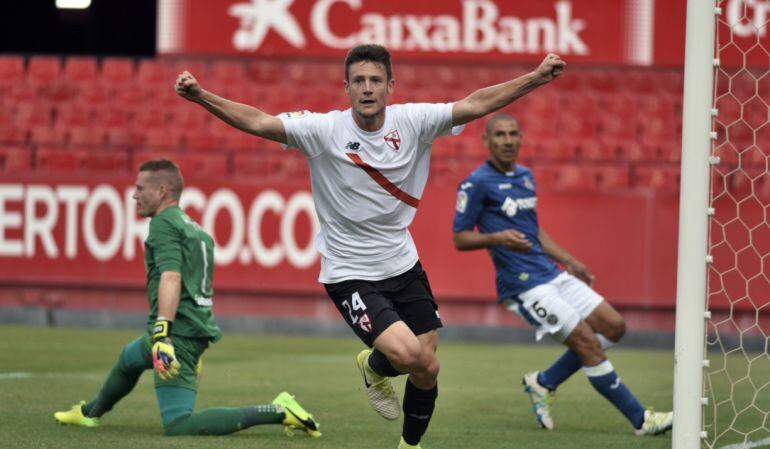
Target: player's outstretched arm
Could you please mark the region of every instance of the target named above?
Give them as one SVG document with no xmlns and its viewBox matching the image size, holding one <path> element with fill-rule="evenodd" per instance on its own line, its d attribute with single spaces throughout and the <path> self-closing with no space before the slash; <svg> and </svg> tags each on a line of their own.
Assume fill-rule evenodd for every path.
<svg viewBox="0 0 770 449">
<path fill-rule="evenodd" d="M 472 230 L 461 231 L 454 234 L 454 244 L 457 249 L 461 251 L 465 251 L 488 248 L 495 246 L 504 246 L 511 250 L 524 252 L 529 251 L 532 247 L 532 243 L 528 240 L 524 234 L 514 229 L 509 229 L 494 233 L 483 233 Z"/>
<path fill-rule="evenodd" d="M 460 101 L 455 102 L 452 113 L 453 126 L 462 125 L 471 121 L 477 119 L 502 108 L 538 87 L 551 81 L 560 76 L 566 64 L 558 55 L 548 54 L 534 71 L 507 82 L 479 89 Z"/>
<path fill-rule="evenodd" d="M 175 84 L 175 90 L 182 97 L 192 102 L 198 103 L 210 112 L 233 127 L 252 134 L 284 144 L 288 143 L 283 123 L 280 119 L 251 106 L 235 102 L 216 95 L 203 89 L 193 75 L 189 71 L 185 71 L 179 75 Z"/>
<path fill-rule="evenodd" d="M 576 258 L 565 249 L 556 243 L 541 226 L 538 237 L 545 253 L 553 259 L 564 266 L 567 272 L 580 279 L 589 286 L 593 284 L 595 277 L 588 267 Z"/>
</svg>

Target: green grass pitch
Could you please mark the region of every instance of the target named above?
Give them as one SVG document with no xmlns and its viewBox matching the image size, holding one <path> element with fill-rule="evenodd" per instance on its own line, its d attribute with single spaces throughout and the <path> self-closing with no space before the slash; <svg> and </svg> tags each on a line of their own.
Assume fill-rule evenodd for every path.
<svg viewBox="0 0 770 449">
<path fill-rule="evenodd" d="M 262 426 L 224 437 L 164 437 L 150 376 L 145 374 L 133 392 L 103 418 L 101 428 L 91 429 L 57 426 L 52 416 L 54 411 L 66 409 L 81 399 L 92 399 L 123 346 L 140 332 L 77 329 L 0 326 L 0 448 L 189 448 L 396 449 L 400 434 L 401 422 L 386 422 L 370 409 L 355 364 L 355 356 L 363 345 L 355 339 L 229 334 L 207 352 L 196 408 L 269 403 L 282 389 L 290 392 L 320 421 L 323 437 L 286 436 L 280 426 Z M 523 372 L 548 366 L 563 350 L 558 346 L 442 342 L 438 350 L 442 366 L 439 382 L 439 399 L 431 426 L 423 440 L 423 449 L 538 448 L 671 448 L 671 435 L 641 438 L 634 436 L 630 424 L 608 403 L 594 391 L 581 371 L 560 388 L 554 410 L 556 429 L 550 433 L 537 427 L 528 400 L 521 390 L 520 379 Z M 646 406 L 666 411 L 672 407 L 673 352 L 627 349 L 621 347 L 611 349 L 611 360 L 623 379 Z M 402 377 L 394 382 L 402 392 Z"/>
</svg>

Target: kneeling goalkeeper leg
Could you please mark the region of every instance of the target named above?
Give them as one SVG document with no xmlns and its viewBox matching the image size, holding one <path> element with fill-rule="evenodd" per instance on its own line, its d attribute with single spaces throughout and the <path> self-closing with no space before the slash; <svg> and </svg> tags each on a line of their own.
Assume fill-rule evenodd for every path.
<svg viewBox="0 0 770 449">
<path fill-rule="evenodd" d="M 193 412 L 196 396 L 196 392 L 187 388 L 179 387 L 160 387 L 156 389 L 163 423 L 164 433 L 169 436 L 192 435 L 224 435 L 236 432 L 260 424 L 282 424 L 286 416 L 283 411 L 279 412 L 275 405 L 261 405 L 232 408 L 219 407 L 206 409 L 198 412 Z"/>
</svg>

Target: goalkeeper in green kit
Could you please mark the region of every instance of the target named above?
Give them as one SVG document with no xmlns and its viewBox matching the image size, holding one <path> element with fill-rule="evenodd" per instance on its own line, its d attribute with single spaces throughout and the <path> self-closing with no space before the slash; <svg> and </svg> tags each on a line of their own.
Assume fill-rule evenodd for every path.
<svg viewBox="0 0 770 449">
<path fill-rule="evenodd" d="M 144 162 L 140 167 L 134 195 L 139 215 L 151 218 L 149 235 L 145 243 L 145 256 L 149 302 L 148 331 L 125 346 L 96 398 L 90 402 L 83 401 L 66 411 L 56 412 L 54 416 L 58 423 L 88 427 L 99 427 L 101 417 L 133 389 L 142 373 L 154 367 L 154 382 L 165 435 L 225 435 L 259 424 L 278 424 L 303 431 L 312 436 L 320 436 L 317 423 L 287 392 L 280 393 L 270 405 L 254 405 L 235 408 L 213 408 L 194 412 L 201 357 L 209 345 L 222 337 L 212 311 L 214 256 L 213 239 L 178 206 L 183 187 L 182 175 L 175 163 L 165 158 Z"/>
</svg>

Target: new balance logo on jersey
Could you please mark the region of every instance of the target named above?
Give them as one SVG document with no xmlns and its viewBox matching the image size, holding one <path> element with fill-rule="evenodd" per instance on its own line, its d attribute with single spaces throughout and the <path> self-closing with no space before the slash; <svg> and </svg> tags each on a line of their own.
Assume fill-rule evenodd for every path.
<svg viewBox="0 0 770 449">
<path fill-rule="evenodd" d="M 515 200 L 509 197 L 507 197 L 501 206 L 501 210 L 506 213 L 510 217 L 515 216 L 520 209 L 523 210 L 534 209 L 536 206 L 537 198 L 535 197 L 516 199 Z"/>
<path fill-rule="evenodd" d="M 393 130 L 389 132 L 384 136 L 385 142 L 393 149 L 397 152 L 400 148 L 401 140 L 399 135 L 398 130 Z"/>
<path fill-rule="evenodd" d="M 354 142 L 350 141 L 346 144 L 345 148 L 350 150 L 357 151 L 360 149 L 360 143 L 358 142 Z"/>
</svg>

